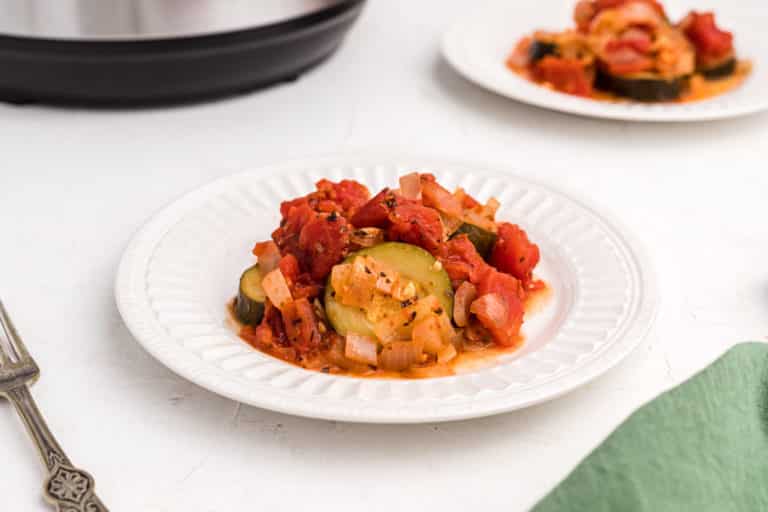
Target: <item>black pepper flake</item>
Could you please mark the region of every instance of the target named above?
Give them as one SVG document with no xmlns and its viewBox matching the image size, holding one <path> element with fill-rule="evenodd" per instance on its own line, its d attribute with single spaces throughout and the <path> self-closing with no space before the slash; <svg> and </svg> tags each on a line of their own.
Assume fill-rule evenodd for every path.
<svg viewBox="0 0 768 512">
<path fill-rule="evenodd" d="M 406 299 L 406 300 L 401 302 L 401 308 L 405 308 L 413 304 L 413 300 L 411 299 Z"/>
<path fill-rule="evenodd" d="M 437 315 L 441 315 L 443 313 L 443 309 L 442 308 L 438 308 L 434 311 Z"/>
<path fill-rule="evenodd" d="M 394 208 L 397 204 L 397 203 L 394 197 L 388 197 L 383 203 L 386 207 L 390 209 Z"/>
<path fill-rule="evenodd" d="M 522 255 L 519 259 L 520 264 L 521 263 L 525 261 L 525 257 L 523 256 Z"/>
<path fill-rule="evenodd" d="M 387 284 L 391 284 L 392 282 L 390 278 L 386 278 L 385 281 Z"/>
<path fill-rule="evenodd" d="M 384 272 L 380 272 L 379 275 L 380 277 L 385 278 L 386 276 L 386 274 Z"/>
<path fill-rule="evenodd" d="M 331 297 L 335 297 L 336 295 L 336 293 L 334 289 L 332 292 L 331 290 Z"/>
<path fill-rule="evenodd" d="M 367 274 L 372 274 L 372 271 L 366 266 L 364 266 L 364 269 Z"/>
<path fill-rule="evenodd" d="M 415 320 L 417 316 L 417 312 L 416 311 L 412 311 L 409 317 L 408 321 L 406 321 L 403 325 L 405 328 Z"/>
<path fill-rule="evenodd" d="M 335 222 L 338 218 L 338 214 L 334 211 L 328 215 L 327 220 L 330 222 Z"/>
</svg>

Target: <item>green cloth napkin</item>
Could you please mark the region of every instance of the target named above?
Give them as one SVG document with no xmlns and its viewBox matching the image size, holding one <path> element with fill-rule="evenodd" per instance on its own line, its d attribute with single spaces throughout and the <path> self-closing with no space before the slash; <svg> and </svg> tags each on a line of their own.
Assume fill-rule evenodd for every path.
<svg viewBox="0 0 768 512">
<path fill-rule="evenodd" d="M 661 395 L 635 412 L 546 497 L 534 507 L 532 512 L 568 511 L 611 512 L 711 512 L 768 511 L 768 343 L 744 343 L 734 347 L 710 366 L 681 385 Z"/>
</svg>

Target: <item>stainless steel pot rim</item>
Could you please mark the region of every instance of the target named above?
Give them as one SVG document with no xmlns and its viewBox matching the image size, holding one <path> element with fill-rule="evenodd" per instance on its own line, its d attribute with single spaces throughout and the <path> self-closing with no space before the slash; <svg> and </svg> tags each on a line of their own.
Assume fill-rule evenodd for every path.
<svg viewBox="0 0 768 512">
<path fill-rule="evenodd" d="M 101 0 L 3 0 L 0 4 L 0 35 L 38 39 L 88 41 L 124 41 L 169 39 L 202 36 L 263 27 L 291 21 L 304 16 L 315 14 L 341 4 L 357 2 L 346 0 Z"/>
</svg>

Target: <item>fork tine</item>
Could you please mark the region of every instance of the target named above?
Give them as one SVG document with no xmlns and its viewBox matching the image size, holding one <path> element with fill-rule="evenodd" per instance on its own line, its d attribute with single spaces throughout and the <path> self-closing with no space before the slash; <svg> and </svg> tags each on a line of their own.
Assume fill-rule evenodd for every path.
<svg viewBox="0 0 768 512">
<path fill-rule="evenodd" d="M 15 354 L 4 354 L 2 348 L 2 344 L 0 344 L 0 361 L 7 363 L 10 358 L 14 355 L 19 360 L 30 357 L 23 343 L 10 318 L 10 317 L 1 300 L 0 301 L 0 324 L 7 338 L 11 349 Z"/>
</svg>

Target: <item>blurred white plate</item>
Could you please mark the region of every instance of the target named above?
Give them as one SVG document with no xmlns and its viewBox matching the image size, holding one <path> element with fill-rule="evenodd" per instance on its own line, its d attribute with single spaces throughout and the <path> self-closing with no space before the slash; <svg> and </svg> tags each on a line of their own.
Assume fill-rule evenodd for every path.
<svg viewBox="0 0 768 512">
<path fill-rule="evenodd" d="M 756 21 L 768 19 L 768 3 L 744 0 L 709 2 L 706 6 L 670 1 L 663 2 L 672 19 L 679 19 L 691 8 L 715 10 L 719 24 L 734 33 L 735 43 L 740 57 L 750 59 L 753 64 L 753 72 L 739 87 L 727 93 L 707 100 L 678 104 L 670 103 L 648 104 L 636 102 L 613 103 L 582 98 L 550 90 L 520 77 L 505 66 L 505 60 L 520 38 L 538 29 L 560 30 L 573 25 L 572 8 L 575 3 L 561 0 L 539 0 L 533 6 L 526 3 L 510 1 L 487 2 L 466 15 L 444 34 L 442 45 L 443 55 L 459 73 L 474 83 L 497 93 L 522 102 L 553 110 L 593 117 L 632 121 L 677 122 L 714 120 L 739 116 L 768 109 L 768 38 L 764 37 L 764 29 Z"/>
<path fill-rule="evenodd" d="M 505 174 L 481 172 L 474 167 L 374 156 L 317 159 L 276 165 L 222 179 L 187 195 L 160 212 L 135 236 L 124 254 L 116 279 L 116 298 L 120 312 L 135 338 L 156 358 L 178 374 L 214 392 L 248 404 L 297 415 L 347 421 L 392 423 L 429 422 L 484 416 L 520 408 L 552 398 L 580 386 L 615 365 L 641 341 L 653 321 L 656 297 L 650 270 L 633 242 L 621 231 L 586 206 L 548 188 Z M 433 172 L 448 189 L 459 185 L 483 201 L 493 194 L 502 203 L 497 218 L 520 223 L 541 248 L 542 260 L 536 271 L 554 290 L 544 309 L 526 319 L 523 332 L 527 341 L 519 351 L 500 357 L 482 368 L 468 368 L 457 376 L 420 380 L 395 380 L 343 377 L 305 370 L 261 353 L 240 340 L 227 321 L 226 302 L 233 297 L 241 271 L 254 260 L 249 252 L 255 241 L 267 239 L 279 221 L 279 202 L 310 192 L 315 181 L 324 177 L 335 180 L 351 176 L 375 191 L 396 184 L 398 175 L 414 170 Z"/>
</svg>

